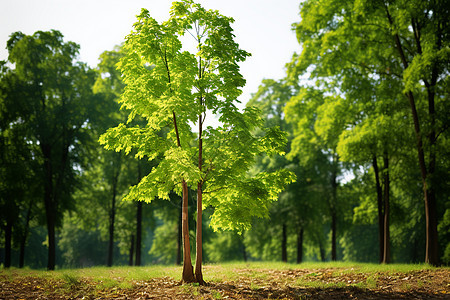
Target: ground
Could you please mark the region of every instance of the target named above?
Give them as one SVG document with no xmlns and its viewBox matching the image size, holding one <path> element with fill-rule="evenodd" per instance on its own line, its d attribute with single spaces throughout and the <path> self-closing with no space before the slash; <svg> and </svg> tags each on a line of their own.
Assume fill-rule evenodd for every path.
<svg viewBox="0 0 450 300">
<path fill-rule="evenodd" d="M 389 270 L 367 270 L 359 267 L 297 268 L 293 265 L 284 268 L 262 268 L 240 264 L 226 267 L 216 266 L 204 266 L 204 280 L 210 279 L 205 287 L 194 284 L 181 284 L 173 275 L 173 270 L 168 271 L 170 276 L 165 276 L 161 270 L 157 274 L 145 275 L 146 269 L 123 268 L 119 270 L 105 268 L 100 271 L 103 275 L 95 275 L 81 271 L 77 272 L 60 272 L 55 275 L 44 271 L 27 273 L 17 269 L 0 272 L 0 299 L 450 299 L 450 268 L 429 268 L 397 271 L 393 268 Z M 135 274 L 137 271 L 142 275 L 133 277 L 126 274 Z"/>
</svg>

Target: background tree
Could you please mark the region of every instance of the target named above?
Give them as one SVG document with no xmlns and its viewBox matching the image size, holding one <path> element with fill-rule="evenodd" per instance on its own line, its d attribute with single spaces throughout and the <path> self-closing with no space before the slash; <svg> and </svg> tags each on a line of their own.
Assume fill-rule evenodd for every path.
<svg viewBox="0 0 450 300">
<path fill-rule="evenodd" d="M 293 137 L 291 150 L 287 157 L 299 158 L 299 163 L 303 166 L 310 164 L 314 164 L 318 167 L 322 168 L 321 172 L 323 180 L 323 191 L 328 200 L 327 204 L 328 206 L 331 226 L 331 260 L 337 260 L 337 236 L 338 208 L 337 198 L 338 182 L 341 171 L 341 167 L 338 154 L 336 150 L 338 137 L 345 124 L 345 114 L 341 109 L 340 120 L 334 119 L 334 122 L 328 122 L 328 111 L 334 107 L 342 107 L 341 103 L 342 99 L 337 96 L 327 96 L 322 92 L 313 88 L 301 88 L 297 95 L 291 98 L 285 107 L 286 119 L 293 127 Z"/>
<path fill-rule="evenodd" d="M 48 232 L 48 269 L 52 271 L 55 267 L 55 228 L 61 224 L 63 212 L 71 207 L 71 196 L 74 186 L 74 165 L 77 160 L 78 151 L 82 144 L 88 120 L 89 102 L 92 98 L 91 89 L 95 74 L 83 64 L 74 62 L 79 48 L 74 42 L 64 42 L 62 34 L 57 31 L 44 32 L 39 30 L 33 36 L 28 36 L 19 32 L 13 33 L 7 44 L 9 55 L 8 61 L 14 65 L 14 72 L 26 92 L 21 95 L 14 94 L 10 95 L 18 103 L 16 115 L 19 120 L 23 121 L 28 130 L 27 137 L 30 143 L 39 146 L 39 152 L 35 153 L 41 163 L 44 191 L 43 198 L 45 206 L 47 228 Z"/>
<path fill-rule="evenodd" d="M 416 140 L 415 146 L 418 154 L 418 166 L 421 176 L 424 194 L 427 235 L 426 242 L 426 262 L 437 265 L 439 260 L 437 248 L 437 220 L 439 219 L 434 188 L 438 185 L 434 174 L 445 165 L 438 159 L 447 131 L 446 122 L 448 118 L 444 112 L 448 109 L 445 99 L 448 95 L 444 88 L 447 84 L 448 64 L 446 64 L 448 47 L 448 20 L 445 16 L 447 9 L 446 1 L 425 2 L 421 1 L 374 1 L 362 1 L 348 2 L 338 0 L 330 1 L 323 5 L 313 1 L 305 1 L 301 6 L 302 21 L 296 24 L 297 37 L 303 48 L 302 54 L 294 56 L 293 62 L 296 75 L 310 71 L 313 77 L 325 79 L 327 83 L 339 88 L 340 74 L 348 74 L 352 68 L 360 69 L 364 68 L 370 72 L 372 77 L 384 75 L 386 79 L 396 81 L 400 79 L 403 93 L 410 108 L 410 121 Z"/>
</svg>

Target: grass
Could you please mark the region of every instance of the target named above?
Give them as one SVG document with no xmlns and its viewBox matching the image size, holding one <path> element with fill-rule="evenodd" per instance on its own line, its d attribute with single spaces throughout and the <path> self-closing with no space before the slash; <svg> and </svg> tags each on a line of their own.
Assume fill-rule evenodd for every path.
<svg viewBox="0 0 450 300">
<path fill-rule="evenodd" d="M 313 283 L 322 277 L 321 269 L 335 269 L 331 276 L 338 276 L 349 273 L 363 273 L 368 276 L 362 286 L 369 288 L 376 287 L 378 273 L 405 273 L 418 270 L 431 270 L 436 268 L 426 264 L 409 265 L 405 264 L 392 264 L 386 265 L 346 262 L 317 262 L 297 264 L 274 262 L 229 262 L 218 264 L 208 264 L 203 267 L 203 275 L 206 281 L 218 283 L 228 281 L 234 281 L 244 277 L 251 279 L 266 280 L 268 273 L 260 270 L 306 270 L 310 272 L 302 278 L 298 284 L 307 285 L 313 287 L 317 285 L 326 287 L 328 283 Z M 109 268 L 105 267 L 98 267 L 79 269 L 61 269 L 52 272 L 48 271 L 12 268 L 7 270 L 0 270 L 1 280 L 11 281 L 18 277 L 34 277 L 47 279 L 62 280 L 67 288 L 72 288 L 81 284 L 83 278 L 98 283 L 97 288 L 99 289 L 116 287 L 121 288 L 131 288 L 133 282 L 166 277 L 181 281 L 182 266 L 166 266 L 158 265 L 146 267 L 130 267 L 126 266 Z M 329 287 L 334 285 L 340 286 L 340 283 L 329 283 Z M 189 286 L 190 292 L 195 292 Z"/>
<path fill-rule="evenodd" d="M 194 296 L 198 296 L 200 294 L 199 289 L 199 285 L 196 283 L 191 283 L 187 284 L 184 284 L 179 287 L 181 291 L 182 295 L 183 294 Z"/>
<path fill-rule="evenodd" d="M 66 282 L 66 286 L 69 288 L 74 288 L 80 285 L 81 283 L 80 277 L 72 271 L 66 271 L 60 275 L 62 280 Z"/>
<path fill-rule="evenodd" d="M 81 269 L 62 269 L 54 271 L 19 269 L 0 270 L 0 286 L 5 287 L 4 291 L 0 290 L 0 298 L 9 298 L 11 290 L 19 298 L 27 298 L 32 292 L 46 298 L 67 298 L 68 294 L 71 298 L 114 298 L 120 295 L 125 295 L 130 299 L 140 298 L 145 295 L 164 297 L 168 295 L 173 298 L 180 298 L 182 294 L 189 298 L 218 299 L 252 296 L 263 298 L 287 298 L 309 296 L 337 295 L 339 299 L 357 293 L 361 299 L 372 298 L 380 293 L 397 298 L 404 292 L 412 292 L 427 296 L 437 294 L 450 294 L 449 284 L 445 280 L 450 272 L 449 267 L 437 268 L 426 265 L 407 265 L 403 264 L 385 265 L 344 262 L 311 263 L 295 264 L 272 262 L 230 262 L 218 264 L 205 264 L 203 270 L 203 277 L 209 283 L 206 287 L 195 284 L 180 284 L 182 270 L 182 266 L 112 267 L 97 267 Z"/>
</svg>

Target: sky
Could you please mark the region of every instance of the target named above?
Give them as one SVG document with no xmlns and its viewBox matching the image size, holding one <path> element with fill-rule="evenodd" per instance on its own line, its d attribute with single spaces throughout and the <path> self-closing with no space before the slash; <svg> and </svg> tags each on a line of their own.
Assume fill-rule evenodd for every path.
<svg viewBox="0 0 450 300">
<path fill-rule="evenodd" d="M 80 51 L 79 60 L 88 63 L 92 68 L 97 65 L 99 56 L 103 51 L 110 50 L 124 41 L 126 35 L 131 32 L 133 24 L 142 7 L 148 9 L 152 17 L 159 21 L 168 20 L 172 0 L 0 0 L 0 60 L 6 60 L 8 55 L 6 48 L 6 43 L 12 33 L 18 31 L 30 35 L 39 30 L 46 30 L 55 29 L 61 31 L 65 41 L 72 41 L 80 45 Z M 242 74 L 247 82 L 239 99 L 244 105 L 250 98 L 252 93 L 256 92 L 263 79 L 279 79 L 285 76 L 285 64 L 290 61 L 293 53 L 300 51 L 300 47 L 296 40 L 295 34 L 291 29 L 292 23 L 300 21 L 299 12 L 299 0 L 196 0 L 206 8 L 218 10 L 223 15 L 234 18 L 235 22 L 232 26 L 240 47 L 253 55 L 240 65 Z"/>
</svg>

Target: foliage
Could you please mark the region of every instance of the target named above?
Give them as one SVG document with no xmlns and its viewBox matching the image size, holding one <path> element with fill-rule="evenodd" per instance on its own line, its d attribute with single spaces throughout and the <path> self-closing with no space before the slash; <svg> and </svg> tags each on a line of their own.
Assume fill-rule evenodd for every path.
<svg viewBox="0 0 450 300">
<path fill-rule="evenodd" d="M 122 124 L 110 130 L 100 138 L 100 142 L 108 149 L 129 153 L 133 149 L 137 150 L 135 157 L 153 159 L 161 156 L 161 162 L 132 189 L 125 199 L 132 199 L 149 202 L 155 198 L 168 199 L 172 190 L 181 195 L 181 181 L 184 180 L 195 190 L 198 182 L 203 182 L 204 201 L 203 205 L 216 207 L 210 225 L 216 229 L 247 229 L 253 216 L 266 217 L 268 204 L 276 199 L 283 186 L 294 179 L 290 174 L 282 170 L 271 173 L 262 173 L 251 179 L 246 175 L 255 155 L 264 152 L 280 152 L 283 148 L 284 135 L 280 130 L 270 129 L 259 139 L 250 133 L 263 124 L 255 109 L 249 108 L 240 113 L 233 103 L 241 92 L 238 88 L 246 82 L 239 73 L 237 63 L 244 60 L 248 53 L 240 49 L 234 41 L 230 24 L 234 20 L 220 15 L 215 11 L 208 11 L 190 1 L 174 2 L 169 21 L 160 24 L 152 18 L 147 10 L 142 10 L 134 27 L 134 32 L 128 36 L 123 48 L 125 55 L 119 65 L 126 87 L 121 101 L 124 107 L 130 110 L 128 123 L 138 115 L 146 120 L 147 125 L 130 127 Z M 217 128 L 206 128 L 200 137 L 203 141 L 202 169 L 196 167 L 194 158 L 199 151 L 198 147 L 191 146 L 191 142 L 195 137 L 188 122 L 203 122 L 206 109 L 220 115 L 219 121 L 223 124 Z M 188 32 L 193 36 L 198 48 L 196 53 L 183 51 L 180 36 Z M 164 128 L 169 128 L 168 132 L 161 134 Z"/>
</svg>

